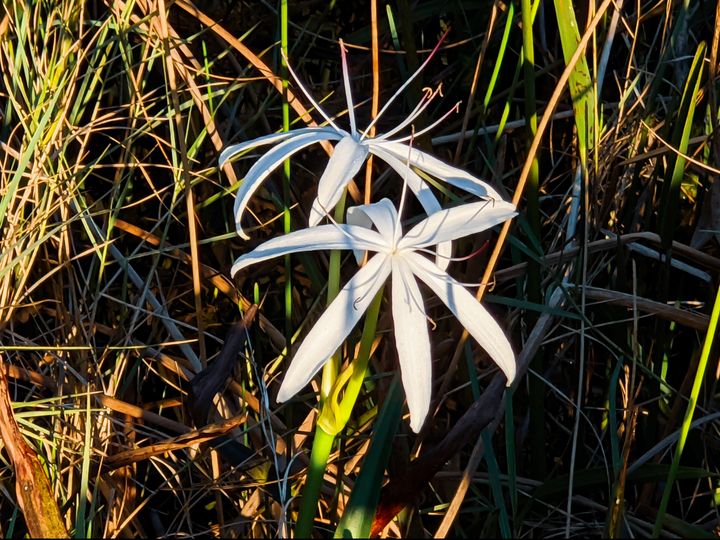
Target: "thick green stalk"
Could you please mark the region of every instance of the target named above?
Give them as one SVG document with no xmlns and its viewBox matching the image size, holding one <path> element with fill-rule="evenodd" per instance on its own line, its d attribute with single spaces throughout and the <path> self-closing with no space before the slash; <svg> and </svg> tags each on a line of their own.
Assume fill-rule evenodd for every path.
<svg viewBox="0 0 720 540">
<path fill-rule="evenodd" d="M 283 53 L 282 66 L 282 74 L 283 96 L 282 109 L 283 131 L 290 131 L 290 113 L 287 92 L 289 86 L 287 65 L 288 51 L 288 11 L 287 0 L 281 0 L 280 18 L 281 48 Z M 291 343 L 292 333 L 292 268 L 291 255 L 287 254 L 284 258 L 285 287 L 284 292 L 285 316 L 285 335 L 287 343 Z M 290 159 L 284 161 L 283 200 L 283 224 L 285 235 L 291 231 L 290 198 Z"/>
<path fill-rule="evenodd" d="M 295 530 L 295 538 L 310 538 L 321 487 L 329 456 L 335 440 L 335 434 L 329 434 L 318 426 L 315 432 L 306 483 L 301 501 L 299 515 Z"/>
<path fill-rule="evenodd" d="M 340 357 L 337 351 L 323 366 L 320 394 L 320 408 L 329 394 L 336 381 L 340 364 Z M 340 289 L 340 267 L 342 252 L 339 250 L 334 250 L 330 253 L 328 274 L 327 297 L 327 306 L 331 303 L 337 295 Z M 337 223 L 342 223 L 344 214 L 347 192 L 345 191 L 335 208 L 334 219 Z"/>
<path fill-rule="evenodd" d="M 331 412 L 333 413 L 336 432 L 340 432 L 348 422 L 362 386 L 369 361 L 373 342 L 375 338 L 378 318 L 383 294 L 383 288 L 376 295 L 368 309 L 363 330 L 359 352 L 357 357 L 348 368 L 349 374 L 349 379 L 345 388 L 342 400 L 338 403 L 334 400 L 330 402 L 331 407 L 337 406 Z M 322 410 L 318 420 L 318 425 L 325 420 Z M 341 384 L 337 384 L 339 393 Z"/>
<path fill-rule="evenodd" d="M 720 288 L 719 286 L 714 304 L 702 352 L 698 365 L 686 411 L 681 428 L 677 448 L 668 475 L 653 531 L 653 537 L 657 538 L 661 530 L 670 496 L 677 476 L 680 461 L 691 425 L 699 394 L 705 374 L 708 361 L 712 348 L 720 316 Z"/>
<path fill-rule="evenodd" d="M 311 455 L 311 461 L 307 475 L 308 479 L 303 492 L 299 515 L 295 531 L 295 538 L 309 538 L 311 533 L 323 478 L 335 436 L 343 430 L 349 419 L 352 408 L 357 399 L 367 367 L 375 335 L 382 297 L 382 290 L 377 293 L 366 314 L 360 348 L 358 356 L 335 382 L 334 386 L 321 406 L 317 422 Z M 338 404 L 338 395 L 348 380 L 342 402 Z"/>
</svg>

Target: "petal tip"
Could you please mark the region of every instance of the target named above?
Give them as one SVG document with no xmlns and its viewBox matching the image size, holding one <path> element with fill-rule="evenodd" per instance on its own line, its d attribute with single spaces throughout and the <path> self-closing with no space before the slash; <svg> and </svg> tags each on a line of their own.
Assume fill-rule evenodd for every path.
<svg viewBox="0 0 720 540">
<path fill-rule="evenodd" d="M 240 225 L 237 225 L 236 230 L 237 233 L 240 238 L 244 240 L 250 240 L 250 236 L 246 233 L 245 232 Z"/>
<path fill-rule="evenodd" d="M 415 433 L 419 433 L 426 419 L 426 414 L 421 417 L 415 415 L 415 416 L 411 414 L 410 425 L 411 430 Z"/>
<path fill-rule="evenodd" d="M 283 382 L 275 400 L 279 403 L 283 403 L 293 397 L 297 392 L 297 390 L 293 391 L 290 385 L 286 384 L 286 381 Z"/>
</svg>

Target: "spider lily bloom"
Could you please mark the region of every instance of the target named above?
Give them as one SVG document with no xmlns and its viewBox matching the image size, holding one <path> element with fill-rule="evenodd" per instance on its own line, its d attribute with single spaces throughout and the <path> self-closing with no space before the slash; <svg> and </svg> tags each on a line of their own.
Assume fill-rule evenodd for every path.
<svg viewBox="0 0 720 540">
<path fill-rule="evenodd" d="M 391 275 L 391 293 L 395 340 L 413 431 L 418 432 L 428 412 L 431 398 L 431 357 L 426 315 L 417 279 L 423 282 L 442 300 L 506 375 L 509 384 L 514 378 L 516 369 L 515 358 L 510 345 L 501 328 L 474 296 L 436 264 L 419 253 L 439 243 L 451 241 L 482 231 L 513 217 L 516 213 L 513 205 L 503 201 L 485 201 L 470 203 L 436 212 L 418 223 L 403 236 L 395 206 L 386 198 L 376 203 L 348 209 L 348 224 L 328 224 L 300 230 L 266 241 L 254 250 L 238 258 L 231 270 L 233 275 L 250 265 L 289 253 L 319 250 L 352 249 L 359 263 L 367 250 L 376 253 L 346 284 L 312 328 L 298 349 L 287 371 L 278 394 L 278 402 L 286 401 L 305 386 L 340 346 L 364 313 L 386 280 Z"/>
<path fill-rule="evenodd" d="M 500 196 L 489 184 L 462 170 L 441 161 L 431 155 L 411 147 L 407 142 L 412 139 L 413 135 L 390 140 L 398 133 L 408 127 L 427 107 L 440 88 L 435 91 L 427 89 L 421 101 L 405 120 L 386 133 L 375 137 L 367 136 L 370 130 L 399 95 L 423 69 L 432 57 L 440 43 L 420 67 L 389 100 L 365 131 L 358 131 L 356 124 L 345 50 L 341 41 L 341 52 L 344 84 L 350 127 L 350 131 L 343 130 L 328 116 L 300 82 L 293 70 L 288 68 L 303 93 L 329 125 L 321 127 L 307 127 L 261 137 L 226 148 L 220 155 L 219 162 L 221 168 L 232 157 L 243 151 L 265 145 L 277 145 L 257 160 L 249 170 L 237 192 L 234 208 L 237 231 L 242 238 L 249 239 L 242 228 L 241 219 L 249 200 L 260 185 L 278 166 L 295 153 L 315 143 L 323 141 L 338 141 L 318 184 L 318 192 L 311 209 L 308 225 L 315 226 L 339 201 L 345 188 L 364 163 L 370 153 L 376 156 L 405 177 L 408 186 L 418 199 L 428 215 L 441 209 L 440 204 L 423 179 L 409 168 L 408 164 L 438 179 L 481 198 L 501 200 Z M 433 128 L 447 117 L 448 113 L 440 119 L 414 136 L 416 137 Z M 449 244 L 442 251 L 449 255 Z"/>
</svg>

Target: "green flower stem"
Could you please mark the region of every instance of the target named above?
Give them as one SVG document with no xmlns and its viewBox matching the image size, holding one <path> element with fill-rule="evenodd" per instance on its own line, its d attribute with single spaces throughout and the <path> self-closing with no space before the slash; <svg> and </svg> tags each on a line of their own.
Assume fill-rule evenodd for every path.
<svg viewBox="0 0 720 540">
<path fill-rule="evenodd" d="M 282 80 L 283 94 L 282 109 L 283 131 L 288 132 L 290 128 L 290 115 L 288 97 L 288 89 L 289 85 L 287 64 L 285 59 L 288 55 L 288 11 L 287 0 L 282 0 L 280 10 L 281 49 L 284 55 L 282 62 Z M 285 255 L 284 260 L 285 286 L 284 293 L 285 315 L 285 335 L 287 343 L 291 343 L 292 331 L 292 263 L 290 255 Z M 291 231 L 290 196 L 290 159 L 284 161 L 283 200 L 283 224 L 285 235 Z"/>
<path fill-rule="evenodd" d="M 352 364 L 348 368 L 351 372 L 347 386 L 344 393 L 343 398 L 338 407 L 338 418 L 340 429 L 344 428 L 350 418 L 354 406 L 356 402 L 365 377 L 376 332 L 377 324 L 384 288 L 381 288 L 373 300 L 369 307 L 364 326 L 358 356 Z"/>
<path fill-rule="evenodd" d="M 320 395 L 320 405 L 321 409 L 325 400 L 330 393 L 336 381 L 340 364 L 340 355 L 336 352 L 325 364 L 323 368 Z M 327 306 L 331 303 L 337 295 L 340 289 L 340 266 L 342 254 L 341 250 L 334 250 L 330 252 L 327 293 Z M 347 191 L 345 191 L 335 208 L 334 217 L 335 222 L 342 223 L 345 209 Z"/>
<path fill-rule="evenodd" d="M 700 359 L 698 365 L 686 411 L 683 421 L 677 446 L 668 475 L 653 531 L 652 537 L 657 539 L 661 530 L 670 496 L 676 479 L 680 461 L 691 425 L 699 394 L 705 375 L 708 361 L 712 348 L 720 316 L 720 288 L 719 286 L 714 304 Z"/>
<path fill-rule="evenodd" d="M 321 405 L 316 427 L 306 485 L 304 489 L 295 534 L 296 538 L 309 538 L 311 533 L 323 479 L 330 453 L 336 436 L 345 428 L 360 391 L 365 376 L 376 331 L 383 292 L 382 288 L 376 295 L 366 314 L 359 352 L 357 357 L 335 381 L 325 400 Z M 338 397 L 347 381 L 347 385 L 341 402 Z"/>
<path fill-rule="evenodd" d="M 310 538 L 321 487 L 328 460 L 335 440 L 335 435 L 326 433 L 323 429 L 317 427 L 315 431 L 306 484 L 303 491 L 298 520 L 296 524 L 295 533 L 295 538 Z"/>
</svg>

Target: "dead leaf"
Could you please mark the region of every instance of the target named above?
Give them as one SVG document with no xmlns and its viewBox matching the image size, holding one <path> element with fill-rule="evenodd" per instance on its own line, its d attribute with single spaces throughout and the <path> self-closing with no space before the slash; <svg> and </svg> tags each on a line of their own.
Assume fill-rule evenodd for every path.
<svg viewBox="0 0 720 540">
<path fill-rule="evenodd" d="M 14 469 L 16 478 L 16 495 L 18 504 L 24 516 L 30 538 L 65 538 L 69 537 L 48 480 L 36 453 L 26 442 L 22 436 L 15 418 L 9 394 L 5 368 L 0 370 L 0 432 Z"/>
</svg>

